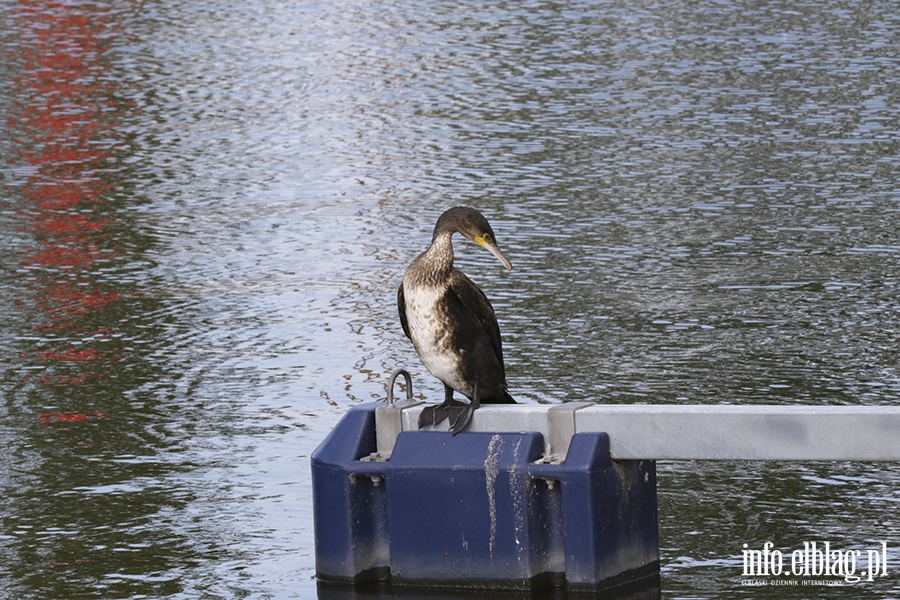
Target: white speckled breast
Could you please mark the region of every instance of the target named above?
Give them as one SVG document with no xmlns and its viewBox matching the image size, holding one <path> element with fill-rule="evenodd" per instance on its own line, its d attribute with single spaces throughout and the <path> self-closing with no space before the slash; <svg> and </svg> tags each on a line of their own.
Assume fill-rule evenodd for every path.
<svg viewBox="0 0 900 600">
<path fill-rule="evenodd" d="M 440 321 L 438 306 L 445 292 L 442 288 L 420 284 L 408 286 L 405 281 L 404 290 L 407 323 L 411 339 L 421 360 L 430 373 L 454 389 L 466 394 L 470 392 L 468 383 L 457 379 L 458 367 L 457 353 L 459 350 L 452 347 L 445 324 Z"/>
</svg>

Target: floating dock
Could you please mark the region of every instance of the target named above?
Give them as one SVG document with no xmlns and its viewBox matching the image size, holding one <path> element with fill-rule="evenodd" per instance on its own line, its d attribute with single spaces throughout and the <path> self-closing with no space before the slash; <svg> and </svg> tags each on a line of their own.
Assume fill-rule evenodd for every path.
<svg viewBox="0 0 900 600">
<path fill-rule="evenodd" d="M 403 585 L 533 589 L 549 586 L 580 590 L 602 590 L 658 575 L 659 555 L 655 460 L 709 460 L 900 461 L 900 407 L 725 405 L 603 405 L 583 403 L 548 405 L 485 405 L 477 410 L 468 429 L 455 436 L 443 431 L 417 431 L 418 416 L 425 404 L 408 401 L 358 405 L 349 411 L 312 455 L 317 574 L 321 580 L 359 584 L 380 582 Z"/>
</svg>

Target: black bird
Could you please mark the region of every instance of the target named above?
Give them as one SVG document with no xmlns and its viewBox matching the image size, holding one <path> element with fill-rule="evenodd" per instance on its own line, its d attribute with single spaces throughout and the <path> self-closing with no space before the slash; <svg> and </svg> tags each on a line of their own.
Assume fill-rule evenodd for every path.
<svg viewBox="0 0 900 600">
<path fill-rule="evenodd" d="M 497 246 L 493 230 L 484 216 L 476 210 L 468 207 L 455 207 L 444 212 L 437 221 L 430 247 L 415 259 L 406 270 L 398 292 L 398 308 L 404 333 L 411 339 L 418 355 L 429 372 L 443 382 L 446 391 L 442 405 L 428 407 L 420 414 L 419 427 L 437 424 L 450 416 L 450 430 L 454 435 L 467 426 L 475 409 L 482 403 L 516 403 L 507 391 L 499 328 L 493 308 L 484 293 L 464 274 L 453 266 L 452 235 L 458 233 L 486 249 L 499 259 L 508 270 L 513 267 Z M 469 403 L 453 400 L 454 389 L 469 399 Z"/>
</svg>

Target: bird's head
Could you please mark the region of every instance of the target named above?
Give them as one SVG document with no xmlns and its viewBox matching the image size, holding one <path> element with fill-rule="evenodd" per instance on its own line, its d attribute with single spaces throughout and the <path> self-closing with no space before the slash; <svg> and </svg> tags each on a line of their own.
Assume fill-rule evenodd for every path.
<svg viewBox="0 0 900 600">
<path fill-rule="evenodd" d="M 494 232 L 486 218 L 478 211 L 469 207 L 454 207 L 444 212 L 439 219 L 435 229 L 435 236 L 447 231 L 457 232 L 480 246 L 484 247 L 500 261 L 506 269 L 512 269 L 512 265 L 503 254 L 496 241 Z"/>
</svg>

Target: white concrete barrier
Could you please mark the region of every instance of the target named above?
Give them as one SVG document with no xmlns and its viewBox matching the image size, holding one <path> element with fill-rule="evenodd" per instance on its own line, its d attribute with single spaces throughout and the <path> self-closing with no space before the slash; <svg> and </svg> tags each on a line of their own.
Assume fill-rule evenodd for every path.
<svg viewBox="0 0 900 600">
<path fill-rule="evenodd" d="M 605 432 L 609 435 L 611 455 L 616 460 L 785 460 L 812 461 L 900 461 L 900 406 L 793 405 L 619 405 L 584 403 L 564 403 L 552 405 L 484 405 L 476 410 L 467 431 L 478 432 L 505 432 L 536 431 L 544 435 L 547 455 L 564 457 L 572 434 L 582 432 Z M 398 402 L 381 408 L 375 413 L 379 452 L 389 454 L 399 431 L 416 431 L 423 403 Z M 447 430 L 444 422 L 436 429 Z"/>
</svg>

